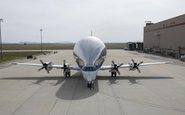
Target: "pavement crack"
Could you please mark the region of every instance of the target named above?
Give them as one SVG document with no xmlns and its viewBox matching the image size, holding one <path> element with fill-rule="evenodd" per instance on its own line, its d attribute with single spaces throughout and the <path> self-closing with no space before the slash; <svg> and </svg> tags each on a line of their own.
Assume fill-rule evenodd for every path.
<svg viewBox="0 0 185 115">
<path fill-rule="evenodd" d="M 115 99 L 119 108 L 120 112 L 122 115 L 126 115 L 124 111 L 121 106 L 121 104 L 118 99 L 119 99 L 119 98 L 116 93 L 113 87 L 112 86 L 111 84 L 110 86 L 113 96 Z"/>
<path fill-rule="evenodd" d="M 54 103 L 49 112 L 48 115 L 50 115 L 52 111 L 56 105 L 56 104 L 58 101 L 58 99 L 56 99 Z"/>
<path fill-rule="evenodd" d="M 77 79 L 74 91 L 73 90 L 71 101 L 70 99 L 70 103 L 67 109 L 66 114 L 67 115 L 69 114 L 69 111 L 73 102 L 76 92 L 78 87 L 77 88 L 79 80 L 80 79 Z"/>
</svg>

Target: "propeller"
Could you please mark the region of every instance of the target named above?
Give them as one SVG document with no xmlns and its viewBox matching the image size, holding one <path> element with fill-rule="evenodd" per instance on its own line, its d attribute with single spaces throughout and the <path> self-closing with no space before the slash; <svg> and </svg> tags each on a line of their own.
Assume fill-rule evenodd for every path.
<svg viewBox="0 0 185 115">
<path fill-rule="evenodd" d="M 122 63 L 118 65 L 117 66 L 117 62 L 116 64 L 112 59 L 112 63 L 113 67 L 109 72 L 116 72 L 120 75 L 119 67 L 120 67 L 124 64 Z"/>
<path fill-rule="evenodd" d="M 130 63 L 130 68 L 131 66 L 130 70 L 135 70 L 136 68 L 138 72 L 141 73 L 140 69 L 139 68 L 140 64 L 142 64 L 144 62 L 142 61 L 138 63 L 136 62 L 132 59 L 131 62 L 133 63 Z"/>
<path fill-rule="evenodd" d="M 37 70 L 40 71 L 43 69 L 45 69 L 47 72 L 48 74 L 49 72 L 52 68 L 49 67 L 52 65 L 52 62 L 46 63 L 48 62 L 43 62 L 41 59 L 40 61 L 43 66 L 39 69 Z"/>
<path fill-rule="evenodd" d="M 69 66 L 71 65 L 67 64 L 65 60 L 63 60 L 63 64 L 64 70 L 63 68 L 64 72 L 63 70 L 64 73 L 69 71 L 70 70 Z"/>
</svg>

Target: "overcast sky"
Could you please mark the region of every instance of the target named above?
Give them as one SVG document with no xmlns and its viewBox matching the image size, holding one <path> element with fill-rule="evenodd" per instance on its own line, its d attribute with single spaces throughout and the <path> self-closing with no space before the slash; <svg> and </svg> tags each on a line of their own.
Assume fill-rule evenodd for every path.
<svg viewBox="0 0 185 115">
<path fill-rule="evenodd" d="M 40 42 L 40 28 L 44 29 L 43 30 L 43 42 L 75 42 L 84 37 L 90 35 L 91 30 L 93 30 L 93 34 L 101 39 L 105 42 L 116 42 L 139 41 L 143 41 L 143 28 L 145 24 L 145 21 L 150 20 L 154 22 L 157 22 L 180 15 L 185 14 L 185 0 L 0 0 L 0 18 L 4 18 L 4 22 L 2 24 L 2 32 L 3 42 L 22 42 L 26 41 L 33 42 Z"/>
</svg>

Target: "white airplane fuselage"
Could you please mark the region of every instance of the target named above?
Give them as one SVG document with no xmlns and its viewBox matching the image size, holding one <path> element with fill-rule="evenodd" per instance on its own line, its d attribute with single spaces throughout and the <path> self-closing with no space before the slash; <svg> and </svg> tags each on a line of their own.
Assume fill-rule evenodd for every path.
<svg viewBox="0 0 185 115">
<path fill-rule="evenodd" d="M 104 43 L 98 38 L 93 36 L 92 36 L 82 39 L 76 43 L 74 47 L 74 51 L 73 53 L 76 60 L 77 64 L 81 70 L 82 74 L 83 74 L 83 78 L 85 79 L 87 83 L 93 83 L 93 82 L 96 78 L 97 71 L 99 70 L 103 63 L 105 59 L 106 53 L 106 47 Z"/>
</svg>

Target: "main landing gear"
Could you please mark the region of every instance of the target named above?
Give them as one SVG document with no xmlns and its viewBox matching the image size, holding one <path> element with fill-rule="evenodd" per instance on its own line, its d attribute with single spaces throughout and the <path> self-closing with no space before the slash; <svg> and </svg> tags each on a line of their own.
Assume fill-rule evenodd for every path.
<svg viewBox="0 0 185 115">
<path fill-rule="evenodd" d="M 112 69 L 108 72 L 111 72 L 111 76 L 114 77 L 118 76 L 117 75 L 117 72 L 120 76 L 119 68 L 124 64 L 122 63 L 118 65 L 113 61 L 112 62 Z"/>
<path fill-rule="evenodd" d="M 65 72 L 64 74 L 66 78 L 71 76 L 70 73 L 71 72 Z"/>
<path fill-rule="evenodd" d="M 117 73 L 115 72 L 111 72 L 111 77 L 116 77 L 117 75 Z"/>
<path fill-rule="evenodd" d="M 63 73 L 65 77 L 70 77 L 71 76 L 70 71 L 70 65 L 66 63 L 65 59 L 63 62 Z"/>
</svg>

